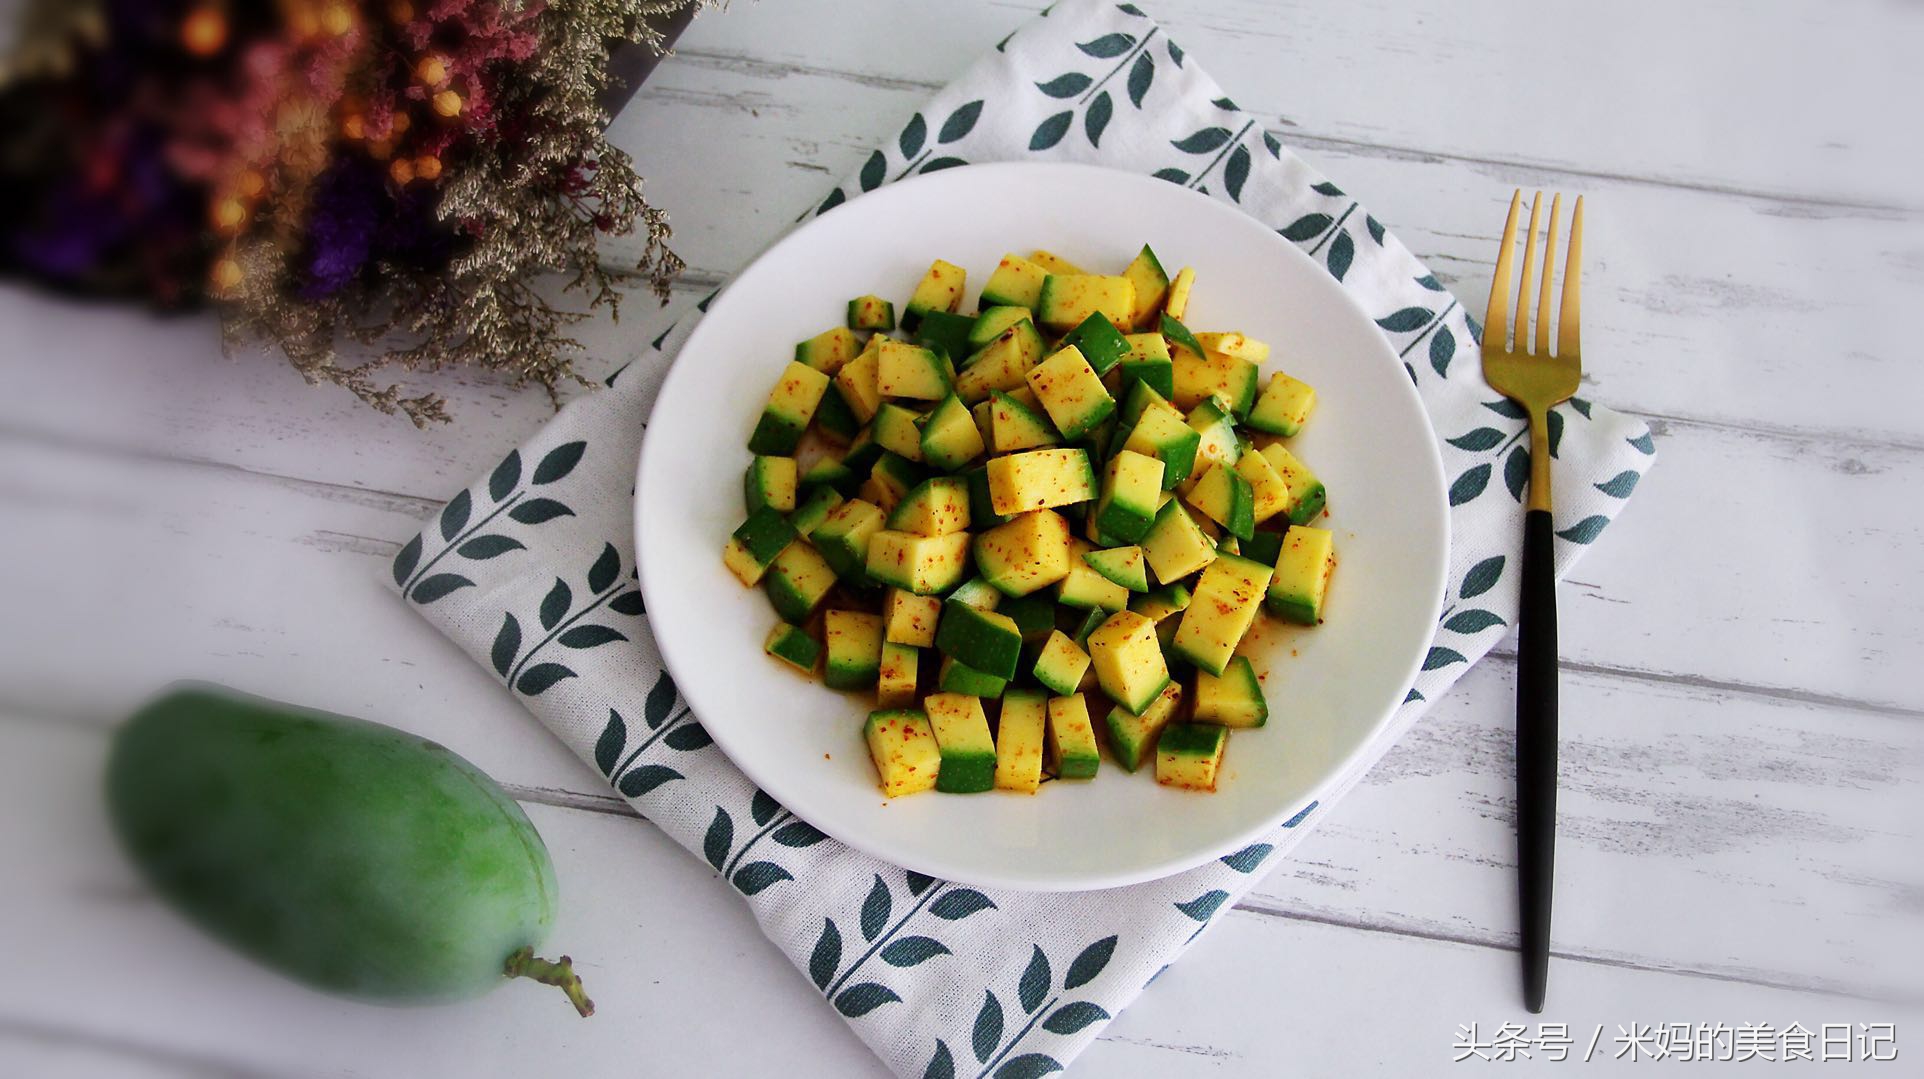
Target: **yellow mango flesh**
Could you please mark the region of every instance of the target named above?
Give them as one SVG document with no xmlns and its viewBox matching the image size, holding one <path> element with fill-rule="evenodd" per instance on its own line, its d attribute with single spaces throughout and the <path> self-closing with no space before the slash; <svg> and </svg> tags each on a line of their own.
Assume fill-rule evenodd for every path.
<svg viewBox="0 0 1924 1079">
<path fill-rule="evenodd" d="M 899 588 L 890 588 L 884 604 L 885 636 L 888 642 L 921 648 L 933 646 L 942 602 L 941 597 L 917 595 Z"/>
<path fill-rule="evenodd" d="M 962 267 L 937 258 L 916 287 L 905 308 L 909 312 L 945 311 L 952 312 L 958 309 L 966 286 L 966 270 Z"/>
<path fill-rule="evenodd" d="M 1235 648 L 1252 625 L 1273 573 L 1270 568 L 1248 559 L 1226 555 L 1215 560 L 1204 571 L 1188 608 L 1184 611 L 1171 648 L 1211 674 L 1221 675 Z"/>
<path fill-rule="evenodd" d="M 1124 610 L 1114 614 L 1089 636 L 1088 642 L 1091 662 L 1103 692 L 1131 712 L 1141 713 L 1169 683 L 1168 669 L 1157 638 L 1153 621 L 1132 611 Z"/>
<path fill-rule="evenodd" d="M 987 475 L 993 511 L 1003 515 L 1076 504 L 1093 499 L 1096 495 L 1094 475 L 1086 451 L 1076 448 L 1056 448 L 1027 451 L 996 458 L 989 462 Z"/>
<path fill-rule="evenodd" d="M 883 530 L 875 533 L 870 540 L 866 568 L 872 578 L 921 595 L 944 591 L 958 583 L 967 566 L 971 540 L 968 532 L 960 532 L 934 537 L 924 537 L 905 532 Z"/>
<path fill-rule="evenodd" d="M 1025 385 L 1026 375 L 1040 357 L 1029 349 L 1034 338 L 1025 336 L 1018 327 L 1011 327 L 986 346 L 956 378 L 955 391 L 964 402 L 972 405 L 988 398 L 994 390 L 1012 391 Z"/>
<path fill-rule="evenodd" d="M 871 341 L 870 346 L 855 358 L 844 364 L 834 377 L 835 386 L 860 422 L 867 423 L 872 419 L 882 403 L 878 382 L 879 348 L 877 343 L 883 336 L 878 334 Z"/>
<path fill-rule="evenodd" d="M 1081 274 L 1052 275 L 1044 282 L 1037 316 L 1044 326 L 1058 333 L 1074 328 L 1092 314 L 1101 312 L 1112 324 L 1129 325 L 1133 317 L 1135 302 L 1134 285 L 1127 277 Z"/>
<path fill-rule="evenodd" d="M 1070 541 L 1071 533 L 1067 521 L 1053 511 L 1044 510 L 1023 514 L 1004 524 L 978 534 L 974 540 L 976 565 L 999 591 L 1012 596 L 1024 595 L 1061 580 L 1071 569 Z"/>
<path fill-rule="evenodd" d="M 1039 692 L 1011 691 L 1004 696 L 996 740 L 995 785 L 997 789 L 1034 793 L 1040 785 L 1045 744 L 1046 698 Z"/>
<path fill-rule="evenodd" d="M 933 789 L 938 777 L 940 765 L 939 751 L 929 720 L 917 711 L 879 711 L 870 714 L 865 727 L 865 738 L 885 796 L 896 797 Z"/>
<path fill-rule="evenodd" d="M 1209 564 L 1216 556 L 1216 549 L 1195 520 L 1183 506 L 1164 507 L 1155 525 L 1141 543 L 1147 562 L 1160 581 L 1173 582 Z"/>
<path fill-rule="evenodd" d="M 916 695 L 919 654 L 915 647 L 885 642 L 882 646 L 877 685 L 877 704 L 885 708 L 908 707 L 913 705 Z"/>
<path fill-rule="evenodd" d="M 1205 739 L 1206 748 L 1200 749 L 1186 745 L 1179 748 L 1168 746 L 1171 731 L 1182 731 L 1180 727 L 1166 730 L 1157 743 L 1155 776 L 1159 784 L 1189 790 L 1214 791 L 1227 742 L 1226 733 L 1219 728 L 1213 730 L 1213 737 Z"/>
<path fill-rule="evenodd" d="M 1186 267 L 1179 271 L 1170 284 L 1164 310 L 1171 318 L 1182 320 L 1186 315 L 1186 309 L 1194 281 L 1194 272 L 1192 268 Z"/>
<path fill-rule="evenodd" d="M 1234 468 L 1250 485 L 1253 496 L 1253 519 L 1259 524 L 1270 517 L 1287 509 L 1290 503 L 1289 488 L 1265 455 L 1259 452 L 1242 454 Z"/>
</svg>

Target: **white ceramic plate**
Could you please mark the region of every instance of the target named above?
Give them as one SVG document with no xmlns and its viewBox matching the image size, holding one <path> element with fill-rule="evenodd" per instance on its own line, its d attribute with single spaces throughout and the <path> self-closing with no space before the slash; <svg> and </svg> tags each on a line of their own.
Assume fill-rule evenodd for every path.
<svg viewBox="0 0 1924 1079">
<path fill-rule="evenodd" d="M 823 832 L 867 853 L 946 880 L 1033 890 L 1090 889 L 1139 882 L 1186 869 L 1255 841 L 1316 796 L 1361 752 L 1403 699 L 1424 657 L 1440 607 L 1448 541 L 1443 476 L 1433 433 L 1403 366 L 1373 322 L 1317 264 L 1291 244 L 1229 206 L 1160 180 L 1086 166 L 1005 163 L 947 170 L 876 190 L 794 231 L 733 280 L 688 340 L 659 394 L 640 455 L 636 524 L 640 577 L 653 630 L 677 686 L 718 743 L 754 782 Z M 746 439 L 795 342 L 842 322 L 848 298 L 873 292 L 901 302 L 936 256 L 969 270 L 969 301 L 1003 253 L 1045 247 L 1086 266 L 1117 273 L 1146 241 L 1170 270 L 1193 265 L 1197 282 L 1186 322 L 1194 330 L 1241 330 L 1274 346 L 1263 373 L 1284 368 L 1317 388 L 1317 411 L 1291 447 L 1327 484 L 1339 562 L 1322 627 L 1268 627 L 1251 647 L 1272 711 L 1266 728 L 1232 733 L 1217 793 L 1200 795 L 1159 787 L 1147 771 L 1129 775 L 1107 759 L 1093 783 L 1049 782 L 1033 797 L 999 792 L 883 799 L 859 730 L 871 700 L 808 682 L 761 651 L 776 616 L 761 591 L 745 589 L 721 566 L 720 550 L 741 518 Z"/>
</svg>

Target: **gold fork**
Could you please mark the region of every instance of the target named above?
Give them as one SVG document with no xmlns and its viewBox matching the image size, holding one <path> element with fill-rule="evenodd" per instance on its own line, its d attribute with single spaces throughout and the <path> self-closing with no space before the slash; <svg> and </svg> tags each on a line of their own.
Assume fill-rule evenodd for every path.
<svg viewBox="0 0 1924 1079">
<path fill-rule="evenodd" d="M 1547 986 L 1556 821 L 1557 733 L 1557 622 L 1553 557 L 1548 410 L 1573 395 L 1580 379 L 1579 296 L 1583 199 L 1575 199 L 1559 309 L 1553 320 L 1552 293 L 1562 195 L 1553 196 L 1543 246 L 1543 268 L 1532 343 L 1528 302 L 1534 283 L 1542 192 L 1536 193 L 1531 206 L 1513 333 L 1510 323 L 1511 276 L 1521 199 L 1519 188 L 1510 205 L 1487 308 L 1482 339 L 1483 372 L 1491 386 L 1526 410 L 1530 427 L 1530 475 L 1524 535 L 1518 639 L 1516 766 L 1520 935 L 1525 1004 L 1533 1014 L 1542 1012 Z M 1550 326 L 1557 323 L 1557 348 L 1551 353 Z"/>
</svg>

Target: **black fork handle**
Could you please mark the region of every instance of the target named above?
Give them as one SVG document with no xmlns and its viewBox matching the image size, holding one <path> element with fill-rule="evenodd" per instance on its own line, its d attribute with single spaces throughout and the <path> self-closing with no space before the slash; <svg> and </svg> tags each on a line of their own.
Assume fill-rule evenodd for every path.
<svg viewBox="0 0 1924 1079">
<path fill-rule="evenodd" d="M 1549 510 L 1531 509 L 1525 520 L 1519 624 L 1516 717 L 1516 781 L 1521 953 L 1525 1003 L 1532 1013 L 1541 1013 L 1546 996 L 1553 889 L 1558 755 L 1557 716 L 1557 629 L 1552 520 Z"/>
</svg>

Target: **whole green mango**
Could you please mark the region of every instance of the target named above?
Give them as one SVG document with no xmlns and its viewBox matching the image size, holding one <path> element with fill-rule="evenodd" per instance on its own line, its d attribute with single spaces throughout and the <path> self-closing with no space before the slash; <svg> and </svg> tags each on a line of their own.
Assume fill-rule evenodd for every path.
<svg viewBox="0 0 1924 1079">
<path fill-rule="evenodd" d="M 441 745 L 385 726 L 201 686 L 181 686 L 144 707 L 116 734 L 109 758 L 107 787 L 112 823 L 133 861 L 162 895 L 212 934 L 275 969 L 320 988 L 356 997 L 393 1002 L 437 1002 L 478 996 L 513 975 L 561 986 L 584 1016 L 593 1011 L 566 956 L 553 963 L 533 957 L 556 916 L 557 884 L 546 846 L 520 807 L 480 770 Z"/>
</svg>

